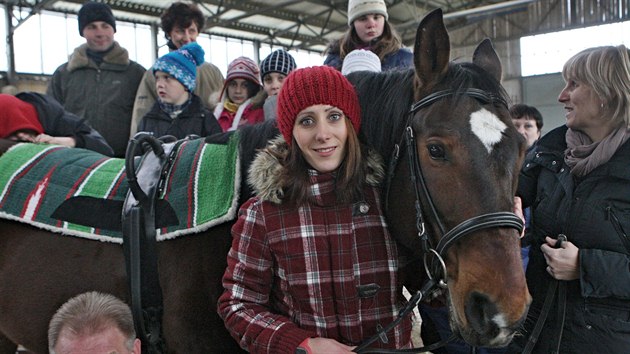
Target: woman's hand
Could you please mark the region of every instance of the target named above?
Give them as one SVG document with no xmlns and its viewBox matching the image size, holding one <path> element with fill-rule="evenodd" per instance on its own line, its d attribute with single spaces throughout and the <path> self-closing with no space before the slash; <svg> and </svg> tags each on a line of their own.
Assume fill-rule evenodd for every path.
<svg viewBox="0 0 630 354">
<path fill-rule="evenodd" d="M 574 280 L 579 278 L 579 261 L 578 254 L 579 250 L 575 245 L 568 241 L 564 241 L 561 245 L 561 248 L 553 248 L 556 244 L 557 240 L 547 236 L 545 239 L 546 243 L 541 246 L 541 249 L 548 265 L 547 272 L 554 278 L 560 280 Z"/>
<path fill-rule="evenodd" d="M 355 347 L 344 345 L 333 339 L 323 338 L 317 337 L 319 338 L 309 338 L 301 343 L 299 348 L 303 349 L 309 354 L 345 354 L 352 353 L 352 351 Z"/>
<path fill-rule="evenodd" d="M 36 137 L 34 142 L 60 145 L 70 147 L 74 147 L 76 146 L 76 142 L 74 138 L 70 137 L 53 137 L 46 134 L 41 134 Z"/>
</svg>

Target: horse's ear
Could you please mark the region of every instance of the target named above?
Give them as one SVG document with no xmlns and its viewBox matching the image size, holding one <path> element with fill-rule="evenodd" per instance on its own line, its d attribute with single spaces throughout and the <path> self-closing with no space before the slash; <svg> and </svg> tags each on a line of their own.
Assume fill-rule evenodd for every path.
<svg viewBox="0 0 630 354">
<path fill-rule="evenodd" d="M 499 82 L 501 82 L 502 74 L 502 68 L 500 60 L 495 50 L 494 49 L 490 40 L 486 38 L 478 45 L 474 52 L 473 57 L 473 63 L 481 67 L 490 74 Z"/>
<path fill-rule="evenodd" d="M 426 15 L 419 24 L 417 31 L 414 50 L 414 62 L 416 74 L 422 86 L 439 81 L 442 76 L 446 74 L 450 57 L 450 40 L 443 21 L 443 15 L 442 10 L 438 8 Z"/>
</svg>

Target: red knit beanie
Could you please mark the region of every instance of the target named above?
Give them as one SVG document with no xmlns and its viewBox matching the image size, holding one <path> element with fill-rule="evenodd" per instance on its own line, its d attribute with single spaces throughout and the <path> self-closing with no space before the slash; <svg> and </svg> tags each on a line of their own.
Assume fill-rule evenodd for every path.
<svg viewBox="0 0 630 354">
<path fill-rule="evenodd" d="M 43 133 L 43 128 L 39 120 L 37 112 L 34 106 L 11 95 L 4 94 L 0 94 L 0 138 L 6 138 L 16 132 L 23 130 L 29 130 L 38 134 L 38 135 Z"/>
<path fill-rule="evenodd" d="M 329 66 L 315 66 L 292 71 L 285 79 L 277 100 L 277 125 L 289 146 L 292 142 L 292 133 L 297 114 L 306 108 L 314 105 L 323 104 L 339 108 L 349 118 L 357 134 L 360 128 L 361 112 L 358 97 L 353 86 L 340 72 Z"/>
</svg>

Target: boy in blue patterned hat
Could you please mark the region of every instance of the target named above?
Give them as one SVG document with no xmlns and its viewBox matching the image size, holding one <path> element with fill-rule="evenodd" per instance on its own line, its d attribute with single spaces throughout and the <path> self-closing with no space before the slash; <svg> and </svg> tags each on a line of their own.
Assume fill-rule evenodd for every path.
<svg viewBox="0 0 630 354">
<path fill-rule="evenodd" d="M 156 88 L 158 99 L 150 111 L 143 117 L 138 126 L 138 131 L 150 132 L 159 137 L 166 135 L 170 135 L 180 139 L 190 135 L 206 136 L 222 131 L 217 121 L 210 111 L 203 105 L 200 98 L 193 93 L 196 85 L 196 68 L 204 62 L 204 51 L 195 41 L 159 58 L 153 66 L 152 70 L 156 80 Z"/>
</svg>

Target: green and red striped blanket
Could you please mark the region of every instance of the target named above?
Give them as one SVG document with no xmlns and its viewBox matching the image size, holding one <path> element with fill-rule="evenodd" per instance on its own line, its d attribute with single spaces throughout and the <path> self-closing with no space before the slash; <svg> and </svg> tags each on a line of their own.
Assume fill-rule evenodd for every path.
<svg viewBox="0 0 630 354">
<path fill-rule="evenodd" d="M 55 219 L 50 216 L 61 203 L 72 197 L 83 196 L 121 201 L 125 199 L 128 189 L 123 159 L 109 158 L 86 149 L 73 149 L 59 146 L 23 143 L 16 145 L 0 157 L 0 218 L 15 220 L 57 233 L 104 241 L 122 243 L 122 235 L 120 231 L 100 229 Z M 184 142 L 177 151 L 177 157 L 170 170 L 160 198 L 168 202 L 176 214 L 179 224 L 157 229 L 157 240 L 164 240 L 186 234 L 197 233 L 234 218 L 237 212 L 240 181 L 238 154 L 238 137 L 234 134 L 228 144 L 206 144 L 203 138 Z M 98 213 L 100 210 L 83 210 L 84 213 Z"/>
</svg>

